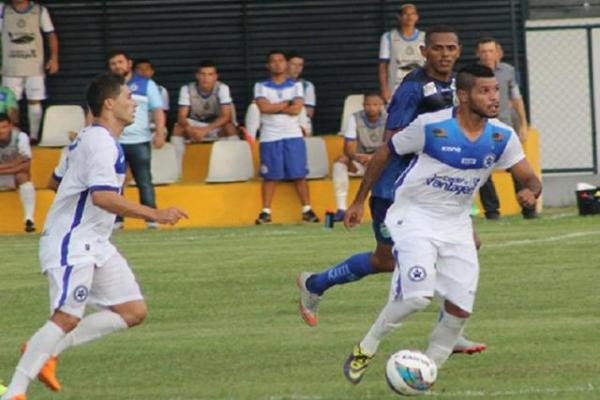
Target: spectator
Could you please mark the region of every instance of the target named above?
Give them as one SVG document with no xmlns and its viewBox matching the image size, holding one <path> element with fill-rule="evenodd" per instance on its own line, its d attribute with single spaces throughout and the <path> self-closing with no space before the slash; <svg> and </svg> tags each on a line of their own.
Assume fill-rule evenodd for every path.
<svg viewBox="0 0 600 400">
<path fill-rule="evenodd" d="M 4 113 L 0 113 L 0 188 L 13 188 L 18 187 L 20 199 L 23 207 L 25 218 L 25 232 L 33 232 L 36 230 L 34 222 L 35 196 L 35 190 L 31 180 L 30 168 L 32 155 L 28 136 L 13 125 L 8 115 Z"/>
<path fill-rule="evenodd" d="M 524 104 L 516 79 L 514 67 L 509 64 L 500 61 L 503 54 L 502 50 L 498 46 L 497 40 L 491 37 L 483 37 L 477 43 L 476 52 L 479 59 L 480 63 L 492 69 L 494 72 L 500 88 L 499 120 L 504 123 L 514 128 L 522 142 L 527 139 L 528 125 Z M 493 181 L 490 177 L 480 189 L 480 198 L 485 211 L 486 219 L 495 220 L 501 216 L 499 210 L 500 205 Z M 537 217 L 535 207 L 526 208 L 522 208 L 522 216 L 527 219 L 532 219 Z M 518 121 L 517 126 L 513 122 L 512 112 L 513 107 L 516 112 Z M 513 180 L 516 192 L 523 188 L 517 181 Z"/>
<path fill-rule="evenodd" d="M 28 104 L 28 110 L 29 130 L 31 139 L 34 143 L 38 141 L 40 125 L 42 118 L 42 110 L 41 101 L 47 98 L 44 77 L 44 68 L 50 75 L 57 73 L 59 69 L 58 55 L 59 51 L 58 39 L 48 11 L 45 7 L 28 0 L 13 0 L 8 4 L 0 4 L 0 24 L 2 28 L 2 85 L 11 88 L 15 94 L 17 101 L 21 100 L 24 89 Z M 44 67 L 44 42 L 41 32 L 47 37 L 50 54 L 48 61 Z"/>
<path fill-rule="evenodd" d="M 0 113 L 7 114 L 9 117 L 13 125 L 18 126 L 19 122 L 19 114 L 18 103 L 15 95 L 13 91 L 9 87 L 5 86 L 0 86 Z"/>
<path fill-rule="evenodd" d="M 139 75 L 148 79 L 153 79 L 155 74 L 155 70 L 152 64 L 149 59 L 142 58 L 138 59 L 134 62 L 134 71 Z M 166 115 L 169 109 L 170 100 L 168 90 L 164 86 L 158 85 L 158 86 L 162 100 L 163 108 L 165 115 L 165 122 L 166 120 Z M 154 130 L 154 124 L 153 115 L 151 111 L 150 115 L 151 129 Z"/>
<path fill-rule="evenodd" d="M 221 139 L 239 139 L 239 133 L 234 116 L 233 104 L 228 85 L 218 80 L 218 72 L 216 64 L 211 61 L 203 61 L 198 67 L 196 73 L 196 80 L 181 87 L 178 102 L 179 107 L 177 121 L 174 127 L 171 140 L 176 152 L 179 174 L 181 176 L 183 160 L 185 149 L 185 137 L 194 142 L 211 141 Z"/>
<path fill-rule="evenodd" d="M 267 68 L 270 73 L 270 79 L 265 81 L 256 83 L 254 87 L 254 100 L 260 112 L 261 135 L 260 140 L 260 158 L 261 164 L 260 171 L 263 178 L 262 187 L 263 208 L 255 222 L 257 224 L 264 224 L 271 223 L 271 205 L 277 181 L 286 180 L 294 181 L 295 187 L 302 204 L 302 219 L 307 222 L 320 222 L 311 207 L 309 200 L 309 191 L 306 179 L 308 173 L 306 147 L 299 121 L 299 115 L 304 104 L 304 96 L 302 83 L 289 79 L 287 75 L 287 62 L 284 52 L 277 50 L 272 50 L 267 57 Z"/>
<path fill-rule="evenodd" d="M 425 34 L 417 29 L 416 25 L 419 19 L 416 6 L 410 2 L 401 6 L 397 16 L 398 26 L 382 35 L 380 43 L 378 77 L 379 75 L 380 88 L 382 96 L 386 102 L 389 102 L 395 90 L 400 84 L 403 78 L 409 73 L 416 68 L 424 65 L 425 60 L 421 52 L 421 47 L 423 47 Z"/>
<path fill-rule="evenodd" d="M 367 166 L 374 152 L 383 142 L 387 115 L 385 111 L 383 100 L 379 93 L 368 93 L 364 95 L 363 110 L 356 112 L 350 116 L 344 136 L 344 154 L 333 163 L 333 182 L 337 206 L 337 210 L 334 217 L 334 221 L 343 221 L 345 214 L 349 183 L 349 175 L 357 177 L 363 176 Z"/>
<path fill-rule="evenodd" d="M 156 148 L 160 148 L 165 142 L 166 135 L 165 124 L 165 118 L 162 100 L 158 87 L 154 81 L 133 73 L 131 57 L 125 51 L 117 50 L 109 53 L 107 60 L 108 66 L 111 72 L 124 77 L 130 90 L 137 104 L 134 123 L 126 127 L 119 139 L 124 151 L 126 161 L 130 168 L 138 188 L 141 204 L 151 207 L 156 209 L 155 192 L 152 182 L 151 169 L 151 140 Z M 149 120 L 149 112 L 153 113 L 156 129 L 154 137 L 152 138 Z M 147 227 L 154 229 L 159 227 L 155 221 L 146 221 Z M 123 219 L 118 217 L 114 228 L 119 229 L 123 227 Z"/>
</svg>

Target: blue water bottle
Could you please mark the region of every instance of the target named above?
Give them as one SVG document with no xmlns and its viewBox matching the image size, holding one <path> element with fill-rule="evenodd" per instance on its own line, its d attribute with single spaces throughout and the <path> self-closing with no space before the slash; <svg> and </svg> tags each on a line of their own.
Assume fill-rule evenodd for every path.
<svg viewBox="0 0 600 400">
<path fill-rule="evenodd" d="M 331 211 L 327 210 L 325 214 L 325 228 L 331 229 L 334 228 L 334 219 L 335 213 Z"/>
</svg>

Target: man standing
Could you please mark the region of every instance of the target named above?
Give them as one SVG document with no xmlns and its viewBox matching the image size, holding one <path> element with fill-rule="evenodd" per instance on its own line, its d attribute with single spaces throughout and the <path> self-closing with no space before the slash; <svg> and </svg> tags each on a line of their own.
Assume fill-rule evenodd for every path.
<svg viewBox="0 0 600 400">
<path fill-rule="evenodd" d="M 53 390 L 60 390 L 60 384 L 54 374 L 58 355 L 67 348 L 85 343 L 114 332 L 138 325 L 143 322 L 147 312 L 146 304 L 131 268 L 109 240 L 116 214 L 174 225 L 187 215 L 178 208 L 156 209 L 130 202 L 119 194 L 125 178 L 125 161 L 122 148 L 117 140 L 124 127 L 134 122 L 136 104 L 122 76 L 106 73 L 95 78 L 88 88 L 86 98 L 89 109 L 94 117 L 94 124 L 83 129 L 71 145 L 66 159 L 54 172 L 50 187 L 58 189 L 48 215 L 40 243 L 40 259 L 42 270 L 49 281 L 51 317 L 29 340 L 3 400 L 26 400 L 26 392 L 31 381 L 36 375 Z M 84 316 L 87 303 L 97 306 L 100 310 Z"/>
<path fill-rule="evenodd" d="M 165 115 L 163 109 L 163 102 L 158 87 L 154 81 L 135 74 L 132 70 L 132 58 L 124 51 L 117 50 L 110 53 L 107 58 L 108 66 L 111 72 L 124 77 L 137 105 L 135 113 L 135 122 L 125 128 L 119 140 L 122 145 L 127 163 L 130 168 L 139 191 L 140 203 L 156 209 L 155 194 L 151 173 L 151 142 L 158 148 L 162 147 L 166 139 Z M 156 126 L 154 138 L 150 129 L 149 112 L 152 112 Z M 156 221 L 146 220 L 147 228 L 158 228 Z M 122 219 L 118 218 L 115 228 L 122 228 Z"/>
<path fill-rule="evenodd" d="M 426 354 L 440 368 L 449 357 L 472 311 L 478 283 L 479 269 L 470 213 L 471 206 L 477 189 L 489 176 L 494 168 L 508 169 L 525 187 L 518 194 L 518 200 L 524 206 L 532 206 L 541 192 L 541 183 L 526 160 L 517 135 L 511 128 L 496 119 L 500 95 L 498 83 L 492 70 L 482 65 L 472 64 L 462 69 L 457 76 L 458 107 L 420 115 L 407 127 L 393 136 L 388 145 L 379 148 L 368 167 L 356 197 L 346 215 L 345 225 L 352 228 L 362 220 L 365 201 L 369 191 L 386 165 L 391 153 L 400 155 L 415 154 L 396 186 L 394 202 L 387 214 L 385 222 L 393 238 L 396 267 L 392 278 L 388 302 L 367 334 L 354 349 L 344 365 L 344 374 L 352 384 L 359 383 L 375 354 L 382 339 L 414 312 L 425 310 L 435 294 L 443 298 L 445 309 L 431 335 Z"/>
<path fill-rule="evenodd" d="M 419 18 L 416 6 L 409 3 L 403 5 L 397 13 L 398 27 L 384 33 L 381 38 L 380 44 L 378 73 L 381 93 L 385 101 L 389 102 L 395 90 L 400 84 L 405 76 L 418 67 L 423 65 L 425 61 L 423 57 L 420 49 L 424 44 L 424 33 L 415 28 Z"/>
<path fill-rule="evenodd" d="M 294 181 L 296 190 L 302 204 L 302 220 L 308 222 L 320 222 L 310 206 L 309 192 L 306 176 L 308 172 L 306 147 L 298 117 L 304 104 L 304 93 L 302 83 L 288 78 L 287 73 L 288 64 L 284 52 L 277 50 L 272 50 L 267 57 L 267 68 L 270 73 L 270 79 L 262 82 L 257 82 L 254 87 L 254 98 L 261 115 L 260 158 L 260 173 L 263 178 L 262 187 L 262 196 L 263 208 L 255 222 L 257 225 L 271 223 L 271 206 L 277 181 L 288 180 Z"/>
<path fill-rule="evenodd" d="M 17 101 L 21 100 L 24 89 L 28 104 L 28 114 L 30 137 L 35 143 L 39 138 L 39 131 L 42 118 L 42 110 L 41 101 L 46 99 L 45 77 L 44 68 L 52 75 L 58 72 L 59 68 L 58 54 L 59 50 L 58 38 L 56 34 L 48 11 L 45 7 L 28 0 L 13 0 L 8 4 L 0 4 L 0 23 L 2 30 L 2 85 L 11 88 L 16 95 Z M 42 33 L 47 37 L 50 54 L 48 62 L 44 65 L 44 44 Z"/>
<path fill-rule="evenodd" d="M 477 43 L 476 53 L 481 64 L 493 70 L 500 86 L 500 107 L 498 119 L 504 123 L 514 128 L 518 127 L 517 133 L 522 143 L 526 140 L 528 132 L 528 124 L 523 100 L 516 79 L 514 67 L 509 64 L 501 62 L 501 49 L 498 42 L 493 37 L 483 37 Z M 498 219 L 500 215 L 499 210 L 499 200 L 491 176 L 480 189 L 480 196 L 485 212 L 486 219 L 494 220 Z M 533 219 L 537 217 L 535 206 L 522 208 L 522 214 L 525 219 Z M 513 125 L 512 114 L 514 108 L 518 117 L 518 124 Z M 513 179 L 516 193 L 521 189 L 520 183 Z"/>
<path fill-rule="evenodd" d="M 288 76 L 292 79 L 302 83 L 304 92 L 304 106 L 300 116 L 300 124 L 306 137 L 313 134 L 313 128 L 312 121 L 315 113 L 316 101 L 316 91 L 313 83 L 301 77 L 305 63 L 304 56 L 297 52 L 293 51 L 287 54 L 286 56 L 288 63 Z"/>
</svg>

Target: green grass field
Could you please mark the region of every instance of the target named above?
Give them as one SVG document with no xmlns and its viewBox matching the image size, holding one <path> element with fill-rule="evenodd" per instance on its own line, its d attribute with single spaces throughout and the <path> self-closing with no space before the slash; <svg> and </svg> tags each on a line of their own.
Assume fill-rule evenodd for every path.
<svg viewBox="0 0 600 400">
<path fill-rule="evenodd" d="M 272 400 L 392 399 L 396 397 L 386 386 L 383 374 L 386 356 L 402 348 L 424 348 L 437 316 L 437 306 L 413 317 L 386 340 L 362 383 L 354 388 L 342 376 L 342 364 L 355 343 L 363 336 L 386 301 L 390 275 L 380 275 L 330 290 L 321 306 L 320 323 L 316 328 L 308 328 L 297 314 L 296 274 L 303 270 L 321 270 L 356 252 L 374 247 L 368 223 L 349 233 L 339 226 L 329 231 L 320 226 L 284 226 L 120 232 L 113 239 L 137 273 L 151 311 L 145 325 L 65 352 L 58 370 L 64 389 L 60 394 L 49 393 L 38 381 L 32 384 L 28 399 L 97 400 L 101 399 L 220 400 L 262 399 Z M 483 241 L 480 286 L 474 315 L 467 327 L 469 337 L 487 342 L 490 350 L 476 356 L 454 356 L 440 372 L 432 395 L 460 399 L 600 399 L 600 218 L 579 218 L 573 209 L 549 210 L 539 220 L 525 221 L 513 216 L 494 223 L 477 219 L 477 228 Z M 2 252 L 0 298 L 2 313 L 0 343 L 0 376 L 7 384 L 18 358 L 18 348 L 43 322 L 48 314 L 47 282 L 40 274 L 37 258 L 38 236 L 0 237 Z"/>
</svg>

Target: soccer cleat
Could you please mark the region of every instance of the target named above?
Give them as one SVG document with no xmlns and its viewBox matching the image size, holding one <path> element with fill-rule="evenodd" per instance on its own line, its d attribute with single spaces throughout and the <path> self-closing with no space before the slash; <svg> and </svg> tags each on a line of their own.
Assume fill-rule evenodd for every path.
<svg viewBox="0 0 600 400">
<path fill-rule="evenodd" d="M 344 364 L 343 372 L 348 381 L 353 384 L 358 384 L 362 379 L 373 357 L 363 353 L 359 345 L 356 345 Z"/>
<path fill-rule="evenodd" d="M 270 214 L 265 212 L 261 212 L 255 222 L 256 225 L 270 224 L 272 221 L 271 216 Z"/>
<path fill-rule="evenodd" d="M 316 326 L 318 322 L 318 317 L 317 315 L 319 304 L 321 300 L 321 296 L 312 293 L 307 289 L 306 284 L 307 281 L 313 274 L 309 272 L 302 272 L 297 278 L 296 282 L 299 290 L 300 291 L 299 308 L 301 315 L 305 322 L 310 326 Z"/>
<path fill-rule="evenodd" d="M 154 230 L 159 229 L 159 224 L 157 222 L 153 221 L 146 221 L 146 228 L 149 229 Z"/>
<path fill-rule="evenodd" d="M 319 218 L 317 216 L 313 211 L 312 209 L 302 213 L 302 220 L 305 222 L 316 223 L 320 222 Z"/>
<path fill-rule="evenodd" d="M 27 398 L 25 394 L 19 394 L 14 396 L 7 400 L 27 400 Z"/>
<path fill-rule="evenodd" d="M 0 396 L 6 393 L 7 389 L 7 387 L 0 383 Z"/>
<path fill-rule="evenodd" d="M 345 214 L 345 210 L 339 209 L 338 209 L 334 215 L 333 220 L 335 222 L 341 222 L 344 220 Z"/>
<path fill-rule="evenodd" d="M 25 222 L 25 229 L 24 227 L 25 232 L 30 233 L 37 231 L 34 223 L 32 220 L 27 219 Z"/>
<path fill-rule="evenodd" d="M 123 230 L 124 228 L 124 222 L 120 221 L 115 221 L 114 225 L 113 226 L 113 231 Z"/>
<path fill-rule="evenodd" d="M 458 340 L 453 350 L 453 354 L 466 354 L 471 355 L 477 353 L 483 352 L 487 349 L 487 345 L 483 343 L 474 342 L 467 339 L 462 335 Z"/>
<path fill-rule="evenodd" d="M 58 356 L 51 356 L 46 362 L 38 374 L 38 379 L 51 390 L 57 392 L 61 390 L 61 385 L 56 376 L 56 369 L 58 362 Z M 27 343 L 23 343 L 21 347 L 21 354 L 23 354 L 27 347 Z"/>
</svg>

